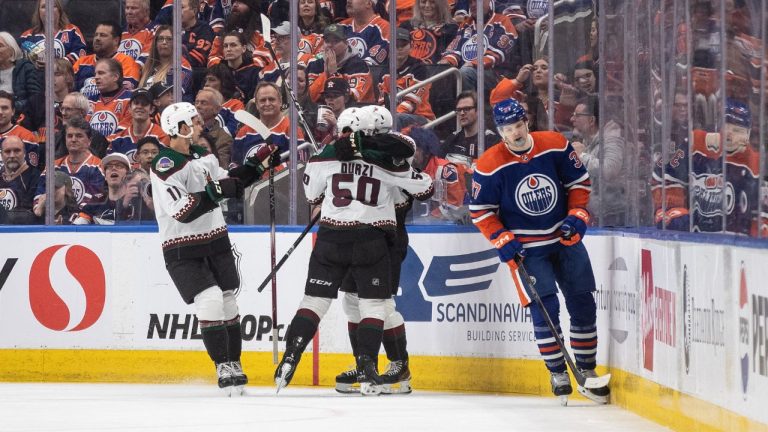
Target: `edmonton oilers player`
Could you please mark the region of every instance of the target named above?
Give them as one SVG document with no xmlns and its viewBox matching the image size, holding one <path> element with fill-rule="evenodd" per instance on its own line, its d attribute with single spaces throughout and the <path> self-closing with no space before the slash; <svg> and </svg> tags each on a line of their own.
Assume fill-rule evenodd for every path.
<svg viewBox="0 0 768 432">
<path fill-rule="evenodd" d="M 556 283 L 565 298 L 565 303 L 570 316 L 570 341 L 577 367 L 581 369 L 586 377 L 595 377 L 597 344 L 596 305 L 592 293 L 595 289 L 595 281 L 587 251 L 581 241 L 590 219 L 586 209 L 590 191 L 590 182 L 587 171 L 564 136 L 555 132 L 528 132 L 526 110 L 514 99 L 507 99 L 496 105 L 493 111 L 496 124 L 504 145 L 493 146 L 479 158 L 473 179 L 470 209 L 474 224 L 496 248 L 501 260 L 509 265 L 522 304 L 527 307 L 532 300 L 519 278 L 515 258 L 524 259 L 527 271 L 535 279 L 535 287 L 550 317 L 560 333 L 559 310 Z M 559 349 L 539 307 L 535 306 L 530 309 L 539 350 L 551 375 L 552 392 L 565 401 L 572 389 L 563 354 Z M 581 393 L 597 403 L 608 403 L 609 388 L 605 387 L 591 390 L 579 388 Z"/>
</svg>

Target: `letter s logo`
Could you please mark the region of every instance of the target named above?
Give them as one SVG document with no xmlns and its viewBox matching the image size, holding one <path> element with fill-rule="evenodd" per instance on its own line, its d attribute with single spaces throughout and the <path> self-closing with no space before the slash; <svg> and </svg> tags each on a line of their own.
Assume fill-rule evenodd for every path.
<svg viewBox="0 0 768 432">
<path fill-rule="evenodd" d="M 78 245 L 55 245 L 44 250 L 36 257 L 31 266 L 29 280 L 29 300 L 32 311 L 37 320 L 44 326 L 54 331 L 79 331 L 89 328 L 99 319 L 104 309 L 106 285 L 104 269 L 98 256 L 88 248 Z M 62 255 L 60 251 L 64 253 L 62 262 Z"/>
</svg>

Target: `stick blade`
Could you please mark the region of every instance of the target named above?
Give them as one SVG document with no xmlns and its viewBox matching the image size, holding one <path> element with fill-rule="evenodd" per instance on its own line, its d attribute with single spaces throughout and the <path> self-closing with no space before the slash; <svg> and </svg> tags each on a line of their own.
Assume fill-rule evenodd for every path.
<svg viewBox="0 0 768 432">
<path fill-rule="evenodd" d="M 590 377 L 586 378 L 583 385 L 585 388 L 592 389 L 601 388 L 606 386 L 609 384 L 611 377 L 611 373 L 596 377 Z"/>
<path fill-rule="evenodd" d="M 234 112 L 234 116 L 237 121 L 249 127 L 254 130 L 261 135 L 263 139 L 266 139 L 271 133 L 269 129 L 257 118 L 246 110 L 239 110 Z"/>
</svg>

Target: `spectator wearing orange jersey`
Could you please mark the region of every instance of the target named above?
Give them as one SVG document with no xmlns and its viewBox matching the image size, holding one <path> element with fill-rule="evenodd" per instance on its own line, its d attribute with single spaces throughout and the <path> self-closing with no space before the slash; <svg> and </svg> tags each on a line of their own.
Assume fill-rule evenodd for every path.
<svg viewBox="0 0 768 432">
<path fill-rule="evenodd" d="M 150 49 L 154 36 L 154 24 L 150 21 L 149 14 L 150 5 L 148 0 L 125 0 L 124 9 L 126 24 L 122 34 L 118 52 L 127 55 L 136 60 Z"/>
<path fill-rule="evenodd" d="M 131 120 L 129 103 L 132 92 L 119 85 L 123 79 L 121 64 L 113 58 L 104 58 L 96 62 L 94 80 L 98 93 L 90 98 L 91 106 L 89 121 L 91 127 L 103 136 L 108 136 L 116 132 L 120 125 L 127 125 Z"/>
<path fill-rule="evenodd" d="M 42 158 L 44 149 L 38 145 L 35 135 L 27 129 L 19 125 L 14 124 L 13 120 L 15 112 L 13 101 L 13 95 L 7 92 L 0 90 L 0 142 L 7 136 L 13 135 L 21 138 L 24 143 L 27 163 L 31 166 L 38 167 Z"/>
<path fill-rule="evenodd" d="M 122 31 L 118 23 L 111 21 L 103 21 L 96 26 L 93 39 L 93 54 L 80 57 L 73 67 L 75 75 L 75 89 L 83 93 L 88 98 L 98 97 L 98 90 L 94 80 L 96 62 L 103 59 L 112 58 L 121 65 L 121 85 L 131 90 L 137 86 L 140 76 L 140 68 L 133 58 L 118 52 Z"/>
</svg>

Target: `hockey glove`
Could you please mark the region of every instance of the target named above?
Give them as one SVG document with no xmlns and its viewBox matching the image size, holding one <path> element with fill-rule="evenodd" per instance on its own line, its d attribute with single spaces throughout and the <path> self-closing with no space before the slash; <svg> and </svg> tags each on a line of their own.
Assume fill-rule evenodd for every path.
<svg viewBox="0 0 768 432">
<path fill-rule="evenodd" d="M 668 209 L 665 214 L 661 209 L 657 210 L 655 220 L 658 229 L 663 229 L 665 222 L 667 230 L 682 231 L 689 231 L 689 213 L 687 209 L 679 207 Z"/>
<path fill-rule="evenodd" d="M 280 166 L 281 160 L 278 151 L 278 147 L 274 145 L 269 144 L 260 147 L 255 155 L 248 158 L 243 165 L 233 168 L 229 170 L 229 176 L 240 179 L 244 186 L 247 187 L 259 180 L 270 165 L 275 166 Z"/>
<path fill-rule="evenodd" d="M 243 196 L 244 189 L 241 181 L 237 178 L 225 178 L 220 180 L 215 180 L 209 179 L 205 187 L 205 190 L 211 200 L 217 203 L 226 198 L 239 198 Z"/>
<path fill-rule="evenodd" d="M 581 241 L 586 231 L 590 218 L 589 214 L 585 209 L 579 208 L 575 208 L 569 211 L 568 215 L 564 220 L 560 228 L 561 232 L 561 236 L 560 243 L 569 246 L 574 245 Z"/>
<path fill-rule="evenodd" d="M 360 155 L 360 151 L 361 147 L 360 143 L 362 135 L 360 132 L 350 133 L 352 132 L 345 132 L 333 143 L 338 161 L 349 161 Z"/>
<path fill-rule="evenodd" d="M 508 263 L 512 267 L 517 268 L 516 259 L 518 257 L 522 260 L 525 256 L 526 252 L 521 243 L 517 240 L 512 232 L 502 229 L 492 234 L 490 238 L 491 241 L 496 248 L 501 261 Z"/>
</svg>

